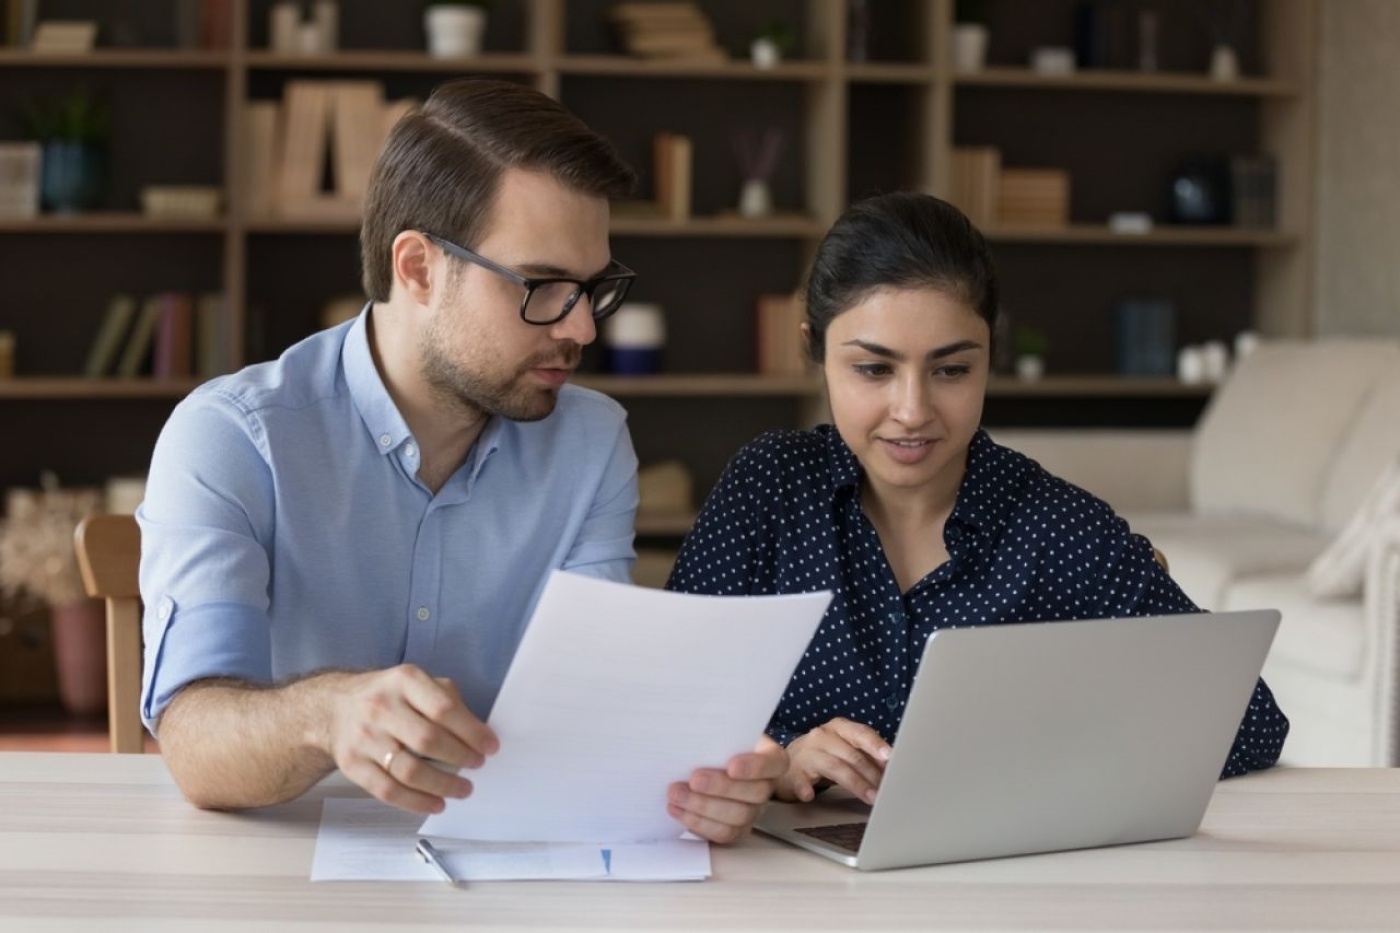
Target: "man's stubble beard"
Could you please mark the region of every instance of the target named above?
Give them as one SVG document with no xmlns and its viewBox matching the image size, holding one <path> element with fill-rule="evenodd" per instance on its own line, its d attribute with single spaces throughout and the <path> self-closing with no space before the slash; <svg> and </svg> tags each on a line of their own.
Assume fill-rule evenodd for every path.
<svg viewBox="0 0 1400 933">
<path fill-rule="evenodd" d="M 553 350 L 533 355 L 516 368 L 508 378 L 496 380 L 480 372 L 475 372 L 447 355 L 442 348 L 450 343 L 436 322 L 422 336 L 420 348 L 420 372 L 433 393 L 450 405 L 472 415 L 499 416 L 515 421 L 527 422 L 542 420 L 552 413 L 557 403 L 558 391 L 554 387 L 526 385 L 525 381 L 530 371 L 548 363 L 576 369 L 583 349 L 572 341 L 563 341 Z"/>
</svg>

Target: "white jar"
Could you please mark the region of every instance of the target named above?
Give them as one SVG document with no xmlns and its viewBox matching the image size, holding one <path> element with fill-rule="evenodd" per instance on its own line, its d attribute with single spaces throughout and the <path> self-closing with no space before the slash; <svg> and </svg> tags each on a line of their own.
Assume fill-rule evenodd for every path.
<svg viewBox="0 0 1400 933">
<path fill-rule="evenodd" d="M 428 7 L 424 14 L 424 24 L 428 42 L 428 54 L 434 58 L 469 58 L 480 54 L 486 23 L 486 12 L 479 7 L 466 5 L 441 4 Z"/>
</svg>

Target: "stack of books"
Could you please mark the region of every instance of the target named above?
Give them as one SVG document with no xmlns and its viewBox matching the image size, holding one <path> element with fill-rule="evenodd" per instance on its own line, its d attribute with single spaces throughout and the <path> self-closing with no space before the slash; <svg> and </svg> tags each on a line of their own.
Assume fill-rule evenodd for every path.
<svg viewBox="0 0 1400 933">
<path fill-rule="evenodd" d="M 158 379 L 210 378 L 233 370 L 232 322 L 221 293 L 193 295 L 181 292 L 161 292 L 139 300 L 123 293 L 112 297 L 85 361 L 84 375 L 88 378 L 133 378 L 148 375 Z"/>
<path fill-rule="evenodd" d="M 1063 226 L 1069 223 L 1069 173 L 1059 169 L 1004 169 L 1000 172 L 997 205 L 997 222 L 1004 226 Z"/>
<path fill-rule="evenodd" d="M 682 58 L 720 61 L 727 57 L 716 42 L 713 26 L 695 3 L 688 2 L 621 2 L 610 8 L 608 15 L 625 51 L 636 56 L 652 58 Z"/>
<path fill-rule="evenodd" d="M 418 104 L 414 99 L 386 102 L 382 82 L 357 80 L 322 81 L 294 80 L 287 83 L 283 101 L 257 100 L 245 104 L 247 186 L 247 209 L 250 216 L 356 220 L 360 215 L 373 164 L 387 135 L 394 123 Z"/>
<path fill-rule="evenodd" d="M 1001 171 L 1001 151 L 994 147 L 958 147 L 953 150 L 951 187 L 952 193 L 950 200 L 966 214 L 973 224 L 979 228 L 990 228 L 997 222 L 999 182 Z"/>
</svg>

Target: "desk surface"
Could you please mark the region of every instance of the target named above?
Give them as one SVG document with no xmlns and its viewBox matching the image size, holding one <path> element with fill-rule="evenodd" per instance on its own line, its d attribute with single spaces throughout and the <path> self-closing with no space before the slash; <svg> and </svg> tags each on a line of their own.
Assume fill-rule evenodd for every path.
<svg viewBox="0 0 1400 933">
<path fill-rule="evenodd" d="M 309 874 L 322 797 L 355 793 L 334 779 L 293 804 L 249 814 L 202 813 L 182 801 L 158 756 L 0 753 L 0 930 L 111 930 L 156 931 L 489 929 L 688 930 L 1147 930 L 1395 930 L 1400 928 L 1400 769 L 1277 770 L 1221 783 L 1198 835 L 1184 840 L 867 874 L 856 872 L 761 836 L 714 852 L 714 878 L 704 883 L 637 884 L 513 882 L 479 883 L 458 891 L 436 883 L 309 883 Z"/>
</svg>

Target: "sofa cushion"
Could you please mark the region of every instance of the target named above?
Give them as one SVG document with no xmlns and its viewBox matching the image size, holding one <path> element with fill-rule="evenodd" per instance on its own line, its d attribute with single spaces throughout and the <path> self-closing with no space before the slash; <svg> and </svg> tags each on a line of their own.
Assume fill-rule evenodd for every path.
<svg viewBox="0 0 1400 933">
<path fill-rule="evenodd" d="M 1361 597 L 1367 560 L 1373 542 L 1387 519 L 1400 514 L 1400 461 L 1392 459 L 1351 519 L 1309 566 L 1305 580 L 1312 596 L 1323 598 Z"/>
<path fill-rule="evenodd" d="M 1217 391 L 1200 422 L 1192 457 L 1191 478 L 1192 511 L 1204 514 L 1244 514 L 1272 518 L 1308 527 L 1320 527 L 1322 490 L 1334 460 L 1370 390 L 1394 362 L 1394 342 L 1380 339 L 1330 339 L 1314 341 L 1273 341 L 1263 343 L 1241 361 L 1225 384 Z"/>
<path fill-rule="evenodd" d="M 1353 420 L 1329 471 L 1322 494 L 1320 519 L 1323 527 L 1337 532 L 1356 514 L 1364 499 L 1386 467 L 1400 456 L 1400 342 L 1396 342 L 1389 365 L 1374 385 Z"/>
<path fill-rule="evenodd" d="M 1360 679 L 1366 650 L 1364 605 L 1361 600 L 1318 600 L 1311 596 L 1301 574 L 1273 573 L 1246 577 L 1230 584 L 1218 609 L 1231 610 L 1274 608 L 1281 612 L 1282 619 L 1269 654 L 1271 663 L 1308 671 L 1333 681 L 1345 682 Z M 1280 707 L 1287 713 L 1287 698 L 1279 696 Z"/>
<path fill-rule="evenodd" d="M 1201 516 L 1173 513 L 1131 513 L 1126 516 L 1132 530 L 1147 537 L 1167 558 L 1171 576 L 1192 600 L 1204 609 L 1222 609 L 1227 588 L 1239 579 L 1267 573 L 1285 573 L 1301 577 L 1309 565 L 1328 543 L 1327 535 L 1305 529 L 1254 517 L 1211 515 Z"/>
</svg>

